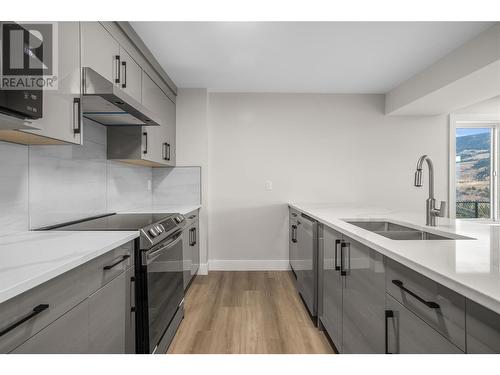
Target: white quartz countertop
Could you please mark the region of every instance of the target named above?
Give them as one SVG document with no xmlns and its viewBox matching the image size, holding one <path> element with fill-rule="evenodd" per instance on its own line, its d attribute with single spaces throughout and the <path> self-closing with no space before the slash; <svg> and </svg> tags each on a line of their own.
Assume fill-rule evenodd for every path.
<svg viewBox="0 0 500 375">
<path fill-rule="evenodd" d="M 139 236 L 139 231 L 107 231 L 85 232 L 41 231 L 27 231 L 0 235 L 0 303 L 16 296 L 85 263 Z"/>
<path fill-rule="evenodd" d="M 447 287 L 484 306 L 500 314 L 500 224 L 438 218 L 438 225 L 434 227 L 425 227 L 425 213 L 418 214 L 373 207 L 365 207 L 343 204 L 313 204 L 291 203 L 290 206 L 312 217 L 322 223 L 366 245 Z M 345 222 L 344 219 L 384 219 L 404 225 L 408 224 L 437 234 L 454 234 L 474 238 L 457 240 L 392 240 Z"/>
<path fill-rule="evenodd" d="M 184 215 L 188 213 L 197 209 L 201 208 L 201 205 L 162 205 L 146 206 L 134 209 L 127 210 L 118 212 L 119 214 L 132 213 L 178 213 Z"/>
</svg>

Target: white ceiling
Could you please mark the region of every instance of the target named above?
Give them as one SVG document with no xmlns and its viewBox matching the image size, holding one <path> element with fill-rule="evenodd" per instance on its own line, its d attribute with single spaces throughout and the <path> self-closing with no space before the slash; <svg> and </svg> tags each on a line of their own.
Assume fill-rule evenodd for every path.
<svg viewBox="0 0 500 375">
<path fill-rule="evenodd" d="M 464 22 L 130 22 L 178 87 L 185 88 L 208 88 L 214 91 L 257 92 L 321 92 L 344 93 L 385 93 L 492 25 L 494 23 Z"/>
</svg>

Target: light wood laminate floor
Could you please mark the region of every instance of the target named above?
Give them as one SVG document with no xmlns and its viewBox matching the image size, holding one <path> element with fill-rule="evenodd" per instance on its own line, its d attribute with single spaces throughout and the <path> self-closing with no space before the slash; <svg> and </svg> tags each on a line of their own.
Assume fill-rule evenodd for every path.
<svg viewBox="0 0 500 375">
<path fill-rule="evenodd" d="M 267 271 L 263 272 L 217 272 L 211 271 L 208 276 L 196 276 L 185 298 L 185 316 L 167 353 L 177 354 L 224 353 L 230 354 L 279 353 L 287 354 L 296 353 L 334 353 L 325 335 L 314 326 L 303 304 L 295 290 L 290 272 Z"/>
</svg>

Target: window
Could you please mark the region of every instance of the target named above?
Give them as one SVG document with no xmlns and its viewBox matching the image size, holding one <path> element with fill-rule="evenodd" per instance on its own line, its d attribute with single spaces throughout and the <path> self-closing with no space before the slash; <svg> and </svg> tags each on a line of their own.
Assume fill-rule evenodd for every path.
<svg viewBox="0 0 500 375">
<path fill-rule="evenodd" d="M 496 170 L 499 158 L 497 147 L 500 135 L 500 124 L 492 120 L 472 121 L 461 121 L 457 120 L 451 122 L 450 141 L 450 185 L 450 217 L 466 219 L 483 219 L 498 220 L 498 187 Z"/>
</svg>

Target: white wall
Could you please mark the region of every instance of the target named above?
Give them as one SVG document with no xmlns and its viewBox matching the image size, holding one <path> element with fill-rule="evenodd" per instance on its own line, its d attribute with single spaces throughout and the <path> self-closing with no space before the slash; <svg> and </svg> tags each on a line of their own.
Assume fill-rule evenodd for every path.
<svg viewBox="0 0 500 375">
<path fill-rule="evenodd" d="M 208 199 L 209 179 L 208 166 L 209 168 L 208 140 L 209 136 L 207 118 L 208 114 L 207 89 L 179 89 L 176 104 L 176 166 L 201 166 L 201 200 L 202 208 L 200 212 L 200 274 L 206 274 L 208 270 L 208 216 L 210 208 L 210 204 Z"/>
<path fill-rule="evenodd" d="M 448 124 L 447 116 L 411 118 L 384 116 L 384 95 L 260 94 L 209 93 L 209 173 L 208 180 L 209 202 L 209 256 L 211 269 L 282 269 L 288 267 L 288 254 L 287 201 L 327 202 L 355 202 L 380 205 L 424 213 L 426 189 L 413 188 L 414 167 L 419 156 L 427 152 L 434 160 L 436 172 L 436 197 L 445 200 L 447 196 Z M 264 184 L 268 180 L 273 182 L 273 191 L 267 191 Z"/>
</svg>

